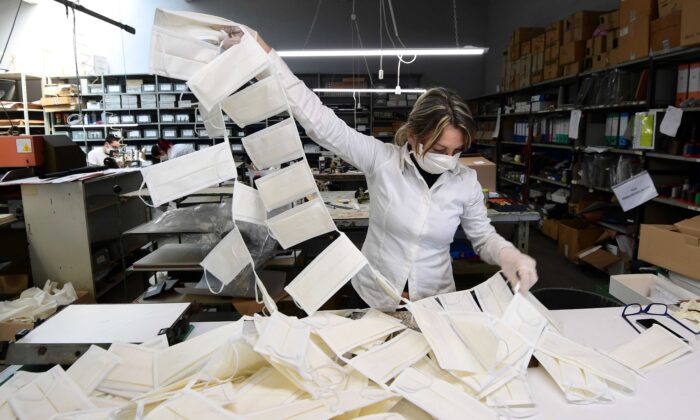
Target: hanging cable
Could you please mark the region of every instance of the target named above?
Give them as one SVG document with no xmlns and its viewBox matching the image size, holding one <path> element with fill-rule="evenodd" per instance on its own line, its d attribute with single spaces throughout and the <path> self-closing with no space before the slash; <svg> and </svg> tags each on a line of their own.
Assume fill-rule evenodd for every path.
<svg viewBox="0 0 700 420">
<path fill-rule="evenodd" d="M 82 108 L 82 91 L 81 87 L 79 71 L 78 66 L 77 45 L 76 24 L 76 13 L 75 9 L 71 9 L 73 13 L 73 17 L 72 22 L 73 26 L 72 31 L 73 38 L 72 40 L 73 44 L 74 66 L 77 86 L 78 88 L 78 100 L 77 104 L 80 123 L 82 127 L 84 144 L 87 153 L 89 151 L 88 147 L 87 136 Z M 69 8 L 70 7 L 66 6 L 66 17 L 69 18 Z"/>
<path fill-rule="evenodd" d="M 383 21 L 384 29 L 386 32 L 388 38 L 392 46 L 392 48 L 396 48 L 396 46 L 390 32 L 386 15 L 386 7 L 384 1 L 386 0 L 380 0 L 380 4 L 383 12 L 382 15 L 382 22 L 380 22 L 380 25 Z"/>
<path fill-rule="evenodd" d="M 360 47 L 360 49 L 364 49 L 363 43 L 361 37 L 358 21 L 357 15 L 353 12 L 352 16 L 351 14 L 351 19 L 354 25 L 354 28 L 357 33 L 358 40 Z M 363 56 L 365 67 L 369 77 L 370 83 L 370 87 L 374 87 L 373 80 L 369 67 L 366 56 Z"/>
<path fill-rule="evenodd" d="M 453 17 L 454 29 L 455 41 L 456 47 L 460 47 L 458 31 L 458 26 L 457 5 L 457 0 L 452 0 L 453 6 Z"/>
<path fill-rule="evenodd" d="M 382 8 L 383 2 L 380 0 L 379 5 L 379 34 L 380 46 L 380 50 L 383 50 L 383 30 L 382 26 L 383 6 Z M 383 55 L 380 55 L 379 60 L 379 69 L 378 76 L 379 80 L 383 80 L 384 73 L 383 70 Z"/>
<path fill-rule="evenodd" d="M 323 0 L 319 0 L 317 4 L 315 12 L 313 16 L 311 24 L 304 43 L 302 48 L 306 48 L 309 42 L 316 24 L 320 11 L 320 10 Z"/>
<path fill-rule="evenodd" d="M 22 0 L 20 0 L 12 23 L 4 48 L 0 57 L 0 65 L 6 53 L 6 52 L 15 27 L 16 21 L 22 5 Z M 19 134 L 19 130 L 15 127 L 13 119 L 11 118 L 6 109 L 2 100 L 0 100 L 0 104 L 7 119 L 10 127 L 9 134 L 15 133 Z"/>
<path fill-rule="evenodd" d="M 398 41 L 403 48 L 406 48 L 399 36 L 396 20 L 392 3 L 392 0 L 386 0 L 388 1 L 389 9 L 390 13 L 395 36 Z"/>
</svg>

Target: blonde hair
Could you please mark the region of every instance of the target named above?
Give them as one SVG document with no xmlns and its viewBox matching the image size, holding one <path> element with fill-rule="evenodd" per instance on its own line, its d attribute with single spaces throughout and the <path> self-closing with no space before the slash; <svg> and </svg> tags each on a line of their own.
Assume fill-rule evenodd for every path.
<svg viewBox="0 0 700 420">
<path fill-rule="evenodd" d="M 443 87 L 429 89 L 419 97 L 408 116 L 408 121 L 396 131 L 394 142 L 401 147 L 408 142 L 409 135 L 413 135 L 419 143 L 423 143 L 423 153 L 429 151 L 435 144 L 442 134 L 445 127 L 452 125 L 462 131 L 465 150 L 470 148 L 474 121 L 466 104 L 456 92 Z"/>
</svg>

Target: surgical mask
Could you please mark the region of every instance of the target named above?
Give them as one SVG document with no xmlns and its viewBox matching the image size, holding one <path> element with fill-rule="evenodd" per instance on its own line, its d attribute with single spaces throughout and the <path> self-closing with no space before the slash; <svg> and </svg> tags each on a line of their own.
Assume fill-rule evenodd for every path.
<svg viewBox="0 0 700 420">
<path fill-rule="evenodd" d="M 423 153 L 424 148 L 422 143 L 418 145 L 419 154 L 412 151 L 419 166 L 426 172 L 437 175 L 456 168 L 459 162 L 460 154 L 456 154 L 451 156 L 429 152 Z"/>
<path fill-rule="evenodd" d="M 407 400 L 403 398 L 389 411 L 393 414 L 401 416 L 397 419 L 428 420 L 433 420 L 433 417 L 423 410 L 418 407 L 414 404 Z M 376 420 L 381 420 L 384 418 L 380 417 Z M 393 420 L 393 418 L 390 418 L 386 420 Z"/>
<path fill-rule="evenodd" d="M 243 138 L 242 142 L 246 152 L 255 166 L 260 169 L 267 168 L 304 157 L 304 151 L 294 119 L 290 117 L 267 128 Z"/>
<path fill-rule="evenodd" d="M 268 212 L 293 202 L 318 191 L 316 184 L 311 171 L 306 161 L 301 161 L 257 179 L 256 178 L 255 182 L 265 207 Z"/>
<path fill-rule="evenodd" d="M 220 106 L 216 105 L 209 111 L 204 108 L 202 104 L 198 104 L 198 111 L 202 118 L 202 121 L 205 127 L 207 136 L 210 138 L 214 138 L 227 137 L 227 131 Z"/>
<path fill-rule="evenodd" d="M 274 74 L 263 79 L 225 99 L 221 104 L 222 109 L 226 112 L 237 125 L 242 128 L 248 125 L 259 122 L 287 110 L 288 108 L 286 97 L 279 80 Z"/>
<path fill-rule="evenodd" d="M 516 293 L 501 319 L 504 324 L 510 327 L 514 330 L 532 347 L 536 346 L 538 340 L 542 332 L 548 323 L 547 319 L 542 315 L 538 311 L 521 293 Z"/>
<path fill-rule="evenodd" d="M 237 393 L 237 400 L 233 405 L 233 411 L 238 414 L 245 415 L 249 413 L 276 406 L 290 403 L 298 399 L 300 391 L 280 373 L 271 367 L 267 367 L 258 371 L 242 384 Z"/>
<path fill-rule="evenodd" d="M 251 374 L 264 366 L 266 362 L 259 354 L 254 351 L 252 347 L 241 338 L 235 338 L 215 351 L 209 358 L 201 372 L 208 377 L 223 380 Z"/>
<path fill-rule="evenodd" d="M 287 404 L 279 405 L 247 413 L 245 418 L 249 420 L 276 420 L 284 418 L 297 418 L 320 419 L 329 418 L 333 417 L 333 413 L 328 408 L 324 400 L 298 400 Z"/>
<path fill-rule="evenodd" d="M 80 358 L 73 363 L 67 371 L 68 375 L 78 384 L 85 394 L 89 395 L 106 376 L 121 362 L 121 358 L 115 354 L 93 344 Z"/>
<path fill-rule="evenodd" d="M 184 80 L 188 80 L 218 56 L 220 51 L 219 47 L 208 42 L 193 38 L 174 30 L 164 28 L 154 24 L 152 29 L 149 62 L 149 73 Z"/>
<path fill-rule="evenodd" d="M 232 216 L 234 221 L 242 221 L 262 225 L 266 225 L 267 213 L 263 203 L 257 190 L 244 184 L 239 182 L 235 182 L 233 193 L 232 206 Z"/>
<path fill-rule="evenodd" d="M 442 380 L 428 376 L 413 368 L 407 368 L 399 375 L 390 386 L 390 390 L 396 392 L 409 401 L 436 418 L 445 419 L 455 419 L 462 418 L 486 420 L 490 419 L 497 420 L 498 414 L 458 388 Z"/>
<path fill-rule="evenodd" d="M 379 385 L 383 385 L 388 381 L 396 376 L 423 357 L 430 351 L 430 346 L 421 333 L 409 329 L 404 331 L 388 341 L 374 348 L 355 357 L 348 362 L 349 365 Z"/>
<path fill-rule="evenodd" d="M 524 378 L 514 378 L 485 398 L 487 406 L 492 407 L 510 417 L 519 418 L 533 416 L 537 411 L 527 380 Z"/>
<path fill-rule="evenodd" d="M 480 312 L 480 310 L 472 295 L 470 289 L 438 295 L 436 297 L 446 311 L 458 311 L 471 312 Z"/>
<path fill-rule="evenodd" d="M 153 202 L 153 206 L 159 206 L 170 201 L 175 200 L 224 181 L 237 178 L 237 171 L 229 143 L 225 141 L 220 144 L 155 165 L 142 168 L 143 182 L 148 185 L 149 194 Z"/>
<path fill-rule="evenodd" d="M 210 110 L 261 72 L 270 64 L 266 53 L 251 35 L 245 34 L 242 38 L 240 43 L 231 47 L 198 71 L 188 79 L 187 84 L 191 92 L 193 92 L 205 109 Z"/>
<path fill-rule="evenodd" d="M 449 318 L 449 323 L 456 332 L 457 339 L 462 341 L 473 355 L 474 359 L 478 361 L 478 364 L 470 369 L 455 369 L 470 372 L 483 372 L 484 369 L 489 372 L 495 369 L 498 364 L 507 357 L 508 349 L 504 341 L 495 331 L 495 322 L 484 313 L 448 313 L 446 318 Z"/>
<path fill-rule="evenodd" d="M 571 364 L 567 363 L 540 351 L 535 351 L 534 356 L 549 374 L 565 395 L 568 402 L 576 404 L 605 403 L 613 402 L 614 400 L 606 383 L 589 372 Z"/>
<path fill-rule="evenodd" d="M 607 381 L 613 386 L 621 392 L 628 395 L 634 394 L 635 390 L 635 378 L 633 372 L 626 367 L 620 364 L 614 360 L 592 349 L 574 342 L 561 335 L 550 328 L 546 328 L 542 334 L 538 343 L 538 349 L 550 356 L 584 369 Z"/>
<path fill-rule="evenodd" d="M 252 263 L 252 258 L 237 227 L 234 227 L 207 255 L 201 262 L 200 265 L 205 270 L 205 274 L 210 273 L 216 277 L 222 284 L 222 289 L 234 279 L 247 265 Z"/>
<path fill-rule="evenodd" d="M 159 405 L 148 414 L 147 418 L 150 420 L 163 420 L 177 418 L 187 419 L 192 418 L 203 418 L 215 420 L 235 420 L 240 418 L 222 407 L 214 401 L 196 392 L 189 390 L 183 390 L 177 395 L 171 398 Z"/>
<path fill-rule="evenodd" d="M 275 312 L 269 318 L 254 348 L 256 352 L 267 356 L 277 363 L 284 364 L 289 366 L 294 369 L 301 370 L 305 361 L 305 357 L 311 328 L 296 318 L 283 315 L 279 312 Z"/>
<path fill-rule="evenodd" d="M 405 329 L 401 322 L 395 319 L 390 319 L 390 317 L 376 317 L 364 318 L 356 321 L 319 329 L 317 334 L 332 350 L 338 357 L 342 357 L 346 353 L 365 344 L 385 338 L 391 334 Z"/>
<path fill-rule="evenodd" d="M 156 351 L 146 347 L 130 344 L 115 343 L 111 345 L 108 351 L 114 354 L 121 359 L 121 363 L 111 370 L 106 377 L 96 388 L 101 391 L 109 389 L 137 390 L 143 392 L 151 391 L 154 387 L 153 362 Z"/>
<path fill-rule="evenodd" d="M 336 230 L 336 227 L 322 199 L 317 198 L 302 204 L 284 212 L 267 220 L 268 226 L 271 232 L 274 237 L 285 250 L 295 245 L 322 234 Z"/>
<path fill-rule="evenodd" d="M 314 314 L 322 305 L 363 267 L 368 264 L 366 258 L 348 238 L 342 232 L 339 237 L 323 251 L 284 289 L 308 315 Z"/>
<path fill-rule="evenodd" d="M 451 325 L 449 320 L 445 313 L 436 311 L 414 303 L 408 306 L 408 307 L 425 338 L 429 342 L 438 363 L 442 369 L 470 372 L 477 372 L 483 370 L 474 355 L 463 343 Z"/>
<path fill-rule="evenodd" d="M 97 408 L 82 390 L 61 367 L 58 365 L 39 375 L 31 382 L 17 391 L 8 401 L 11 408 L 20 419 L 46 419 L 60 413 Z"/>
<path fill-rule="evenodd" d="M 154 373 L 155 385 L 160 388 L 192 375 L 204 365 L 212 353 L 232 339 L 241 335 L 242 331 L 242 322 L 235 322 L 215 329 L 186 341 L 179 343 L 160 352 L 154 357 Z"/>
<path fill-rule="evenodd" d="M 479 304 L 482 310 L 496 317 L 500 317 L 504 312 L 513 296 L 502 276 L 497 272 L 494 276 L 476 286 L 472 289 L 475 294 Z"/>
<path fill-rule="evenodd" d="M 664 328 L 658 325 L 654 325 L 646 330 L 629 342 L 622 345 L 614 349 L 608 353 L 610 357 L 641 374 L 643 374 L 654 368 L 668 363 L 694 350 L 687 344 Z"/>
</svg>

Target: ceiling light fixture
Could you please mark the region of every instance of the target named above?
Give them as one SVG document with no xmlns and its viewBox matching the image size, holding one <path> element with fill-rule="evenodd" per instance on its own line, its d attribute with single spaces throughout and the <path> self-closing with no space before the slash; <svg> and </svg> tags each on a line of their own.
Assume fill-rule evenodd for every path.
<svg viewBox="0 0 700 420">
<path fill-rule="evenodd" d="M 288 50 L 276 51 L 280 57 L 294 58 L 299 57 L 372 57 L 397 56 L 463 56 L 482 55 L 488 51 L 488 48 L 467 46 L 460 48 L 402 48 L 380 49 L 318 49 L 296 50 Z"/>
<path fill-rule="evenodd" d="M 320 93 L 397 93 L 397 89 L 383 88 L 314 88 L 313 91 Z M 422 93 L 426 92 L 426 89 L 420 88 L 401 88 L 399 93 Z"/>
</svg>

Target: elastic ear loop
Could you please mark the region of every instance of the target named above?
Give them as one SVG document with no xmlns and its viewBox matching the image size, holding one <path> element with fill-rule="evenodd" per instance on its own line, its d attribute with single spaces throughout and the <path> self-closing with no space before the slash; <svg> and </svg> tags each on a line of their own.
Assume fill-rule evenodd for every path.
<svg viewBox="0 0 700 420">
<path fill-rule="evenodd" d="M 496 404 L 496 410 L 500 417 L 505 416 L 506 419 L 531 417 L 538 413 L 539 411 L 536 404 L 532 403 L 534 407 L 530 409 L 514 409 L 510 406 L 506 404 L 501 404 L 498 398 L 493 397 L 493 399 Z M 531 391 L 528 386 L 528 396 L 530 401 L 534 401 Z M 521 373 L 518 376 L 519 379 L 526 382 L 525 375 Z"/>
<path fill-rule="evenodd" d="M 303 360 L 303 355 L 301 360 L 297 360 L 297 357 L 293 357 L 277 351 L 278 350 L 270 345 L 265 345 L 265 349 L 279 358 L 287 362 L 295 365 L 300 364 Z M 307 325 L 297 326 L 286 324 L 291 329 L 304 329 L 308 327 Z"/>
<path fill-rule="evenodd" d="M 146 182 L 145 180 L 142 180 L 142 182 L 137 193 L 137 197 L 141 200 L 144 205 L 151 208 L 157 208 L 157 207 L 150 203 L 146 202 L 141 194 L 142 191 Z"/>
</svg>

